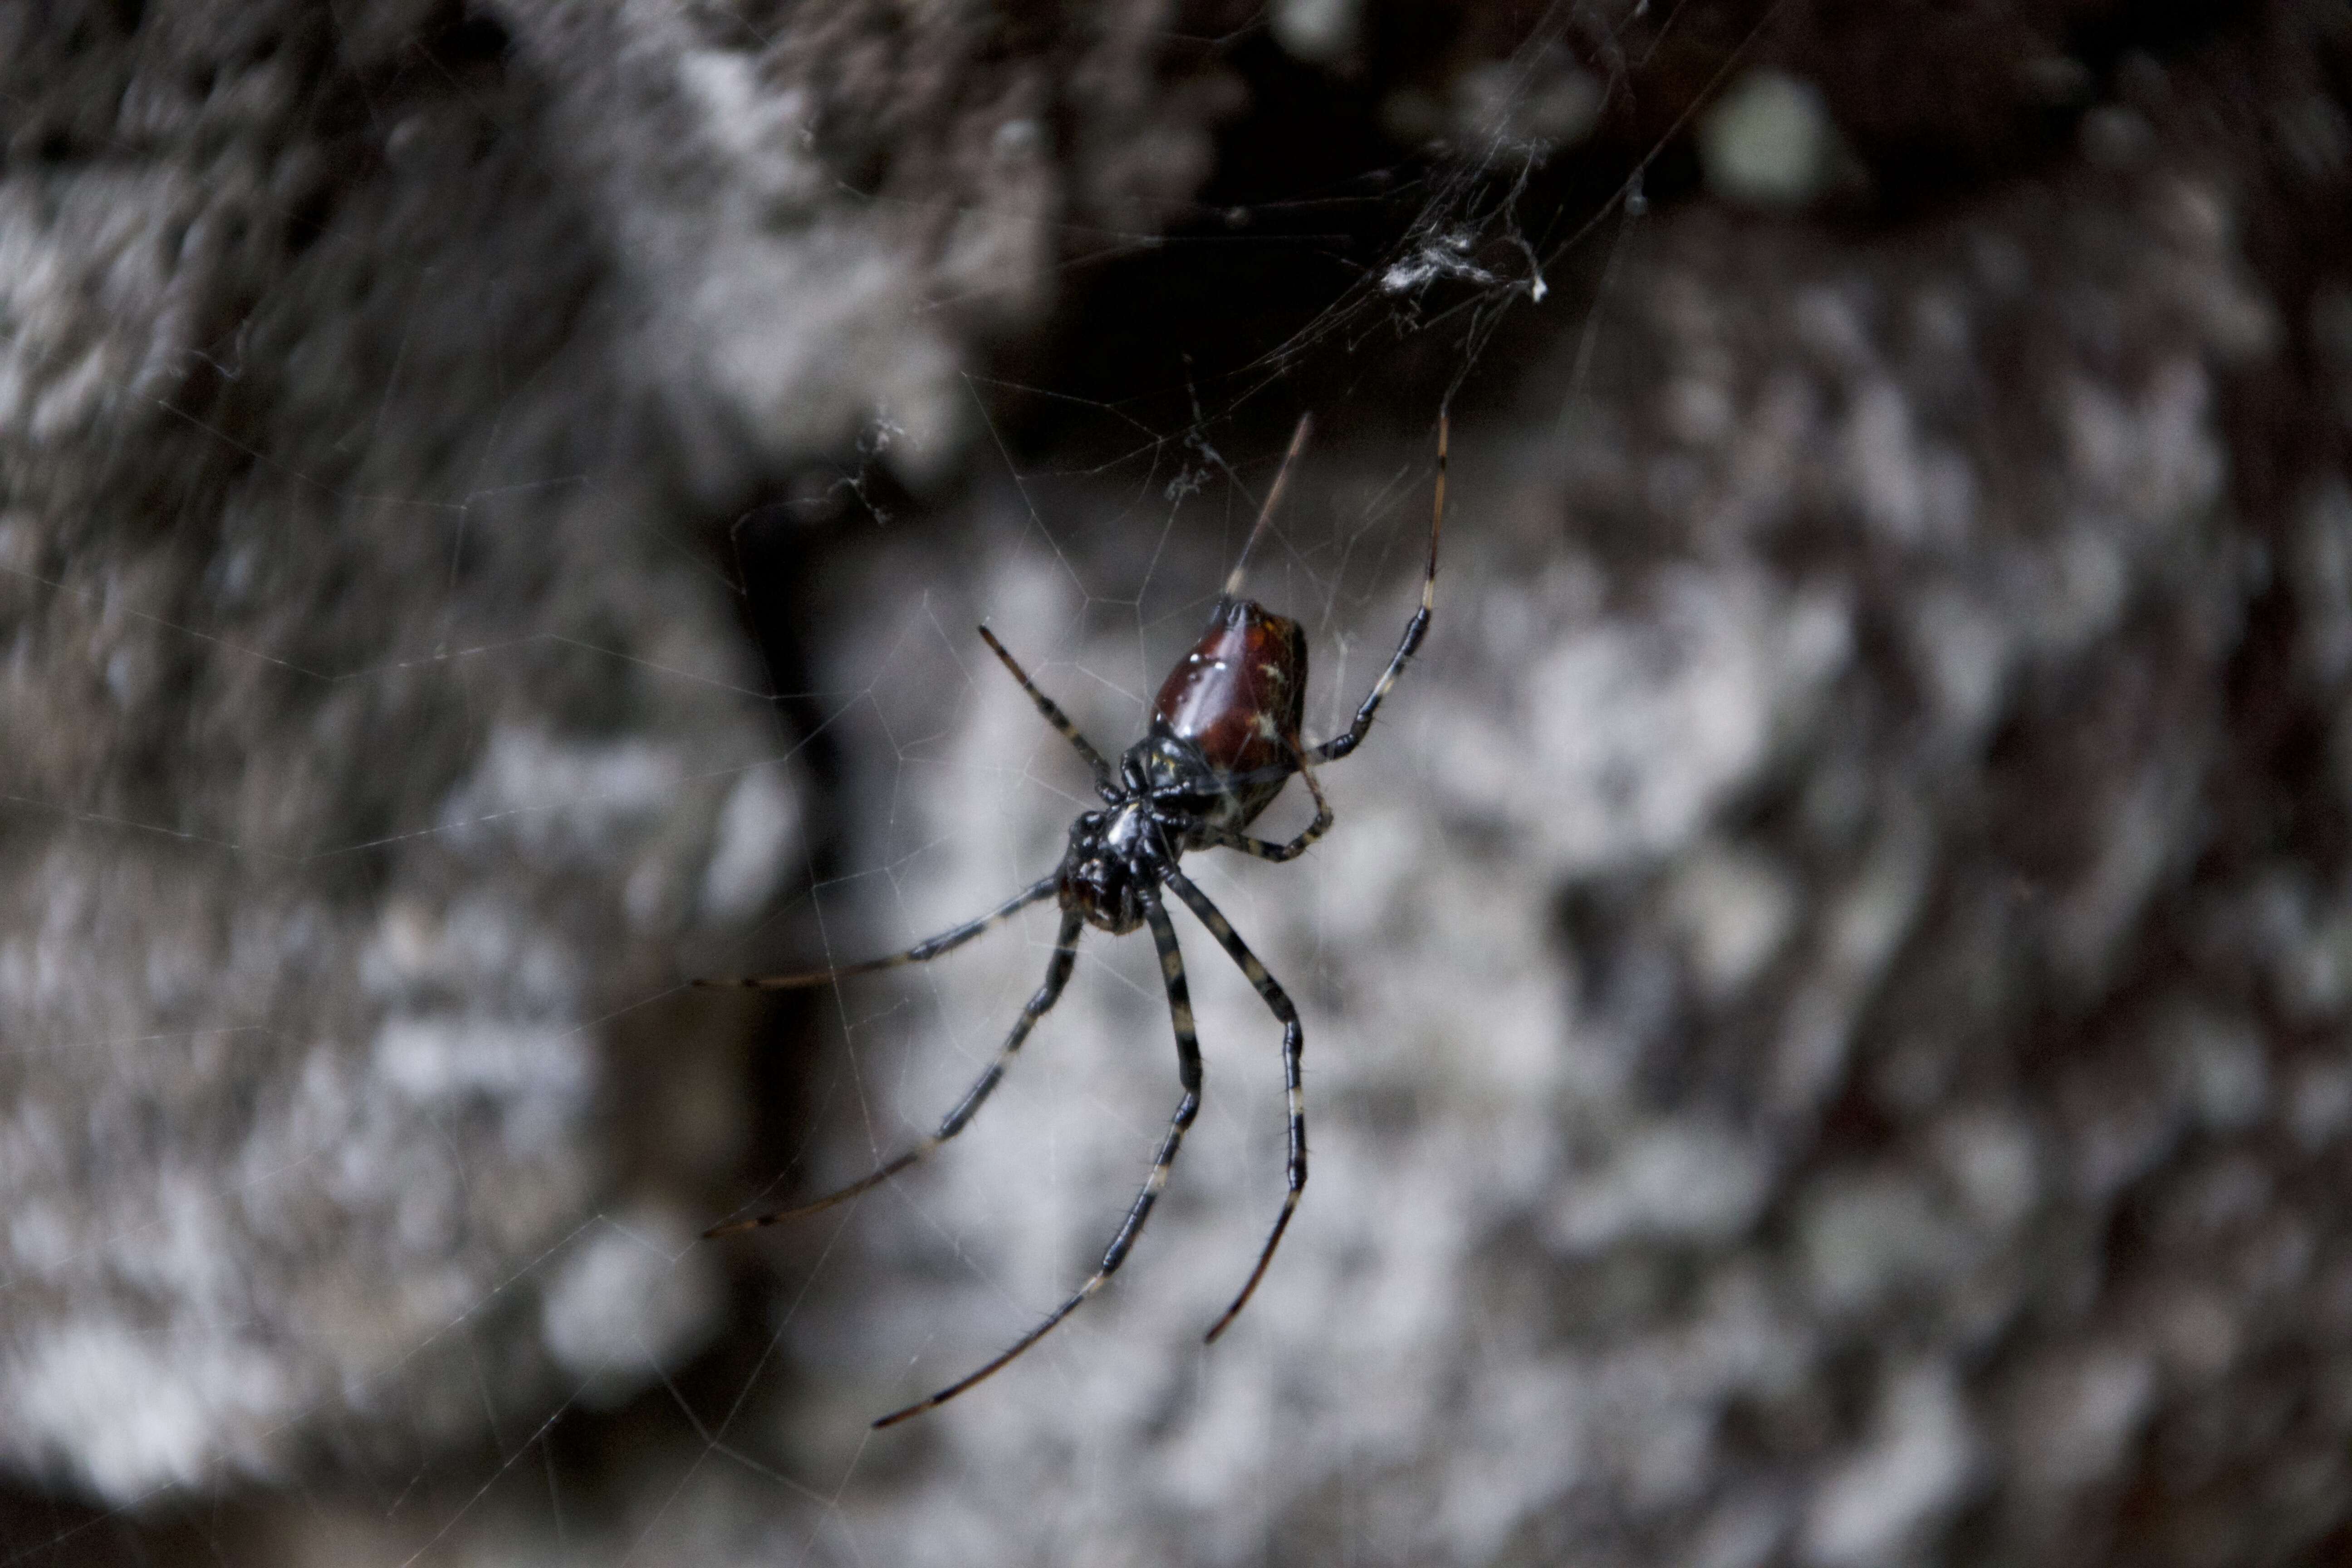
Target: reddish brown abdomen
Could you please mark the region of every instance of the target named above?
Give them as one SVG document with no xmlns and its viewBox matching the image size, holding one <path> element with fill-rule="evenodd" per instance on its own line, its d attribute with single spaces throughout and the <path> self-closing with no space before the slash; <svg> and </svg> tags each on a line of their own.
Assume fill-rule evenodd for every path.
<svg viewBox="0 0 2352 1568">
<path fill-rule="evenodd" d="M 1230 600 L 1220 603 L 1206 634 L 1163 683 L 1152 710 L 1154 725 L 1192 742 L 1212 767 L 1229 774 L 1287 769 L 1292 765 L 1291 744 L 1302 722 L 1307 657 L 1303 631 L 1295 621 L 1265 611 L 1252 600 Z"/>
</svg>

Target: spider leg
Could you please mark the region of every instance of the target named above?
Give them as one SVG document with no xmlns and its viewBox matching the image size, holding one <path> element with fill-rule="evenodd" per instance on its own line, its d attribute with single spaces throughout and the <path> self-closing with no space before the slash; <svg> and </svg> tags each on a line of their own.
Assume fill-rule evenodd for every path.
<svg viewBox="0 0 2352 1568">
<path fill-rule="evenodd" d="M 1406 627 L 1391 660 L 1347 731 L 1314 748 L 1310 754 L 1317 763 L 1335 761 L 1347 756 L 1361 742 L 1372 723 L 1378 709 L 1416 652 L 1431 618 L 1444 507 L 1449 423 L 1442 415 L 1439 425 L 1433 513 L 1425 578 L 1420 605 Z"/>
<path fill-rule="evenodd" d="M 1147 1179 L 1094 1274 L 1048 1316 L 1003 1352 L 971 1373 L 926 1398 L 872 1422 L 876 1429 L 890 1426 L 949 1401 L 994 1374 L 1032 1347 L 1104 1286 L 1125 1260 L 1163 1188 L 1183 1139 L 1198 1110 L 1202 1086 L 1202 1066 L 1182 960 L 1173 928 L 1155 890 L 1147 882 L 1140 890 L 1146 915 L 1158 950 L 1175 1035 L 1181 1096 Z"/>
<path fill-rule="evenodd" d="M 1276 863 L 1287 862 L 1301 854 L 1331 826 L 1335 816 L 1312 770 L 1309 752 L 1298 746 L 1295 737 L 1292 745 L 1299 764 L 1298 771 L 1317 805 L 1317 817 L 1294 838 L 1279 843 L 1250 837 L 1231 829 L 1207 828 L 1201 831 L 1205 841 Z"/>
<path fill-rule="evenodd" d="M 1250 557 L 1276 510 L 1293 467 L 1307 439 L 1311 426 L 1311 415 L 1303 414 L 1295 428 L 1291 441 L 1249 536 L 1224 585 L 1223 594 L 1228 599 L 1239 596 Z"/>
<path fill-rule="evenodd" d="M 980 635 L 1021 685 L 1045 720 L 1078 751 L 1092 771 L 1098 788 L 1108 787 L 1112 777 L 1108 763 L 1061 709 L 1034 685 L 1030 677 L 995 636 L 983 625 L 978 628 Z"/>
<path fill-rule="evenodd" d="M 936 1131 L 858 1180 L 811 1202 L 797 1206 L 713 1226 L 702 1233 L 706 1240 L 818 1213 L 870 1190 L 912 1166 L 961 1131 L 995 1089 L 1039 1019 L 1055 1005 L 1072 973 L 1078 939 L 1085 924 L 1082 913 L 1073 909 L 1064 913 L 1054 952 L 1042 984 L 1024 1006 L 992 1062 L 939 1125 Z"/>
<path fill-rule="evenodd" d="M 838 979 L 927 961 L 961 946 L 1002 923 L 1024 908 L 1056 893 L 1061 881 L 1058 868 L 988 913 L 945 931 L 898 953 L 823 970 L 733 979 L 698 979 L 692 983 L 698 987 L 774 990 L 806 988 Z"/>
<path fill-rule="evenodd" d="M 1214 1342 L 1244 1307 L 1264 1277 L 1300 1200 L 1308 1175 L 1303 1089 L 1303 1030 L 1294 1004 L 1213 902 L 1172 865 L 1161 872 L 1162 878 L 1208 929 L 1238 966 L 1282 1025 L 1288 1131 L 1287 1188 L 1283 1205 L 1253 1269 L 1240 1292 L 1204 1336 L 1207 1342 Z"/>
</svg>

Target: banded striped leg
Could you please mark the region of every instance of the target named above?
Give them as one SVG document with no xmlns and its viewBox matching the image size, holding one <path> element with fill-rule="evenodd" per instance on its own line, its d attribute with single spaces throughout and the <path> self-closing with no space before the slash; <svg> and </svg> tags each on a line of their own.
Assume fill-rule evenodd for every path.
<svg viewBox="0 0 2352 1568">
<path fill-rule="evenodd" d="M 1243 1289 L 1205 1335 L 1206 1342 L 1214 1342 L 1244 1307 L 1264 1277 L 1300 1200 L 1308 1175 L 1303 1091 L 1303 1031 L 1295 1005 L 1213 902 L 1172 865 L 1161 872 L 1167 884 L 1183 900 L 1227 952 L 1282 1025 L 1288 1134 L 1287 1189 L 1281 1211 Z"/>
<path fill-rule="evenodd" d="M 927 961 L 955 949 L 1003 923 L 1026 907 L 1055 894 L 1060 887 L 1060 869 L 1037 881 L 990 912 L 929 939 L 901 952 L 836 967 L 800 973 L 728 979 L 698 978 L 692 984 L 703 988 L 741 988 L 773 990 L 805 988 L 840 979 Z"/>
<path fill-rule="evenodd" d="M 1424 584 L 1420 606 L 1408 624 L 1388 668 L 1359 710 L 1349 730 L 1312 750 L 1311 758 L 1318 763 L 1335 761 L 1347 756 L 1361 742 L 1372 723 L 1378 709 L 1416 652 L 1426 631 L 1433 610 L 1440 538 L 1444 512 L 1449 421 L 1440 416 L 1433 523 Z"/>
<path fill-rule="evenodd" d="M 1028 674 L 984 624 L 978 628 L 980 635 L 1021 685 L 1045 720 L 1078 751 L 1092 771 L 1098 790 L 1108 790 L 1112 777 L 1109 764 L 1100 752 L 1087 741 L 1064 711 L 1034 685 Z"/>
<path fill-rule="evenodd" d="M 1203 1075 L 1183 964 L 1174 931 L 1156 890 L 1147 886 L 1141 891 L 1145 910 L 1159 953 L 1175 1035 L 1181 1096 L 1148 1177 L 1094 1274 L 1070 1297 L 1007 1350 L 963 1378 L 923 1400 L 873 1421 L 876 1429 L 890 1426 L 943 1404 L 996 1373 L 1037 1342 L 1107 1283 L 1127 1258 L 1164 1186 L 1185 1134 L 1198 1111 Z"/>
<path fill-rule="evenodd" d="M 743 1220 L 719 1225 L 703 1233 L 705 1239 L 740 1232 L 817 1213 L 870 1190 L 912 1166 L 961 1132 L 996 1088 L 1039 1019 L 1055 1005 L 1072 973 L 1078 939 L 1085 922 L 1081 912 L 1066 910 L 1044 983 L 1025 1005 L 993 1061 L 930 1135 L 857 1181 L 807 1204 Z"/>
<path fill-rule="evenodd" d="M 1328 830 L 1336 817 L 1314 774 L 1307 752 L 1298 748 L 1295 738 L 1292 745 L 1299 764 L 1298 770 L 1317 805 L 1317 816 L 1309 825 L 1292 839 L 1279 843 L 1253 837 L 1230 829 L 1212 828 L 1203 835 L 1207 842 L 1236 850 L 1267 861 L 1281 863 L 1296 858 Z"/>
</svg>

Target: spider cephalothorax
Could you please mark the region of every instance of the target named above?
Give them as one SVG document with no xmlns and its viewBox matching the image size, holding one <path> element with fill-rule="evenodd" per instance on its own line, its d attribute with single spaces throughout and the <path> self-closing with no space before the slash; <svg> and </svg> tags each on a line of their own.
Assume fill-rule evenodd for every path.
<svg viewBox="0 0 2352 1568">
<path fill-rule="evenodd" d="M 1127 934 L 1144 922 L 1141 889 L 1156 880 L 1156 869 L 1171 858 L 1165 830 L 1148 798 L 1129 795 L 1106 810 L 1084 812 L 1073 825 L 1055 889 L 1063 910 L 1077 913 L 1092 924 L 1113 934 Z"/>
<path fill-rule="evenodd" d="M 874 1424 L 885 1427 L 954 1397 L 1018 1357 L 1105 1284 L 1121 1265 L 1153 1207 L 1199 1105 L 1202 1073 L 1181 954 L 1160 895 L 1163 888 L 1186 905 L 1237 964 L 1283 1026 L 1283 1058 L 1288 1109 L 1287 1188 L 1283 1206 L 1241 1291 L 1206 1335 L 1213 1342 L 1247 1301 L 1264 1276 L 1303 1193 L 1307 1169 L 1302 1079 L 1303 1033 L 1295 1005 L 1213 904 L 1179 868 L 1184 853 L 1220 846 L 1277 863 L 1297 858 L 1334 819 L 1312 768 L 1351 753 L 1423 638 L 1431 616 L 1444 503 L 1446 425 L 1441 418 L 1432 529 L 1421 602 L 1387 668 L 1345 731 L 1314 747 L 1300 739 L 1307 671 L 1306 642 L 1298 624 L 1239 595 L 1249 546 L 1215 604 L 1204 636 L 1168 676 L 1155 700 L 1147 733 L 1111 766 L 984 626 L 980 633 L 1045 717 L 1088 763 L 1102 805 L 1074 821 L 1061 865 L 994 910 L 897 954 L 837 968 L 730 983 L 764 989 L 797 988 L 929 959 L 961 945 L 1048 897 L 1061 908 L 1060 931 L 1045 977 L 990 1066 L 931 1135 L 858 1181 L 806 1205 L 713 1227 L 710 1237 L 762 1226 L 828 1207 L 880 1184 L 960 1132 L 992 1093 L 1040 1017 L 1055 1004 L 1075 966 L 1076 942 L 1087 923 L 1116 935 L 1149 925 L 1158 952 L 1175 1037 L 1181 1096 L 1146 1182 L 1093 1275 L 1064 1303 L 1002 1354 L 953 1384 Z M 1314 821 L 1289 840 L 1272 843 L 1243 833 L 1297 773 L 1316 804 Z M 1251 536 L 1252 545 L 1265 530 L 1308 429 L 1302 418 Z"/>
</svg>

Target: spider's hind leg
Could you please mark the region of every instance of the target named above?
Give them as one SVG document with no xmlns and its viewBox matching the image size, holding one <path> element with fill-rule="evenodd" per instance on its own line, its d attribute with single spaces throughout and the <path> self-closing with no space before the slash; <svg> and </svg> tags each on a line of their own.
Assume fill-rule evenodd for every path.
<svg viewBox="0 0 2352 1568">
<path fill-rule="evenodd" d="M 992 1092 L 1039 1019 L 1055 1005 L 1071 975 L 1084 920 L 1078 910 L 1066 910 L 1045 980 L 1013 1026 L 994 1060 L 942 1121 L 936 1131 L 856 1182 L 804 1205 L 715 1226 L 703 1233 L 706 1238 L 737 1233 L 820 1212 L 865 1193 L 915 1164 L 961 1132 Z"/>
<path fill-rule="evenodd" d="M 1089 765 L 1098 789 L 1107 789 L 1112 782 L 1112 770 L 1101 752 L 1087 740 L 1059 706 L 1036 687 L 1032 679 L 1004 646 L 984 625 L 977 629 L 992 651 L 1019 683 L 1045 719 L 1076 749 Z"/>
<path fill-rule="evenodd" d="M 1348 730 L 1314 749 L 1310 754 L 1315 762 L 1332 762 L 1347 756 L 1364 740 L 1382 702 L 1419 648 L 1433 614 L 1440 539 L 1444 516 L 1449 432 L 1449 421 L 1442 414 L 1439 422 L 1433 506 L 1425 575 L 1419 607 L 1408 624 L 1389 665 L 1359 710 Z"/>
<path fill-rule="evenodd" d="M 1307 826 L 1288 841 L 1277 842 L 1256 838 L 1231 829 L 1211 828 L 1204 834 L 1208 841 L 1273 863 L 1284 863 L 1295 858 L 1323 836 L 1335 820 L 1335 815 L 1315 774 L 1310 752 L 1293 737 L 1291 742 L 1298 771 L 1317 807 L 1316 816 Z"/>
<path fill-rule="evenodd" d="M 1282 1025 L 1288 1133 L 1287 1187 L 1283 1205 L 1253 1269 L 1240 1292 L 1204 1336 L 1207 1342 L 1217 1340 L 1246 1304 L 1261 1281 L 1300 1201 L 1308 1173 L 1303 1091 L 1303 1029 L 1294 1004 L 1213 902 L 1172 865 L 1161 872 L 1166 882 L 1199 918 L 1239 967 Z"/>
<path fill-rule="evenodd" d="M 1104 1286 L 1123 1263 L 1154 1206 L 1200 1105 L 1202 1072 L 1184 968 L 1175 932 L 1156 891 L 1147 884 L 1141 890 L 1145 912 L 1158 950 L 1175 1035 L 1181 1095 L 1147 1179 L 1094 1274 L 1049 1315 L 1003 1352 L 971 1373 L 926 1398 L 874 1421 L 877 1429 L 892 1426 L 945 1403 L 994 1374 L 1032 1347 Z"/>
</svg>

